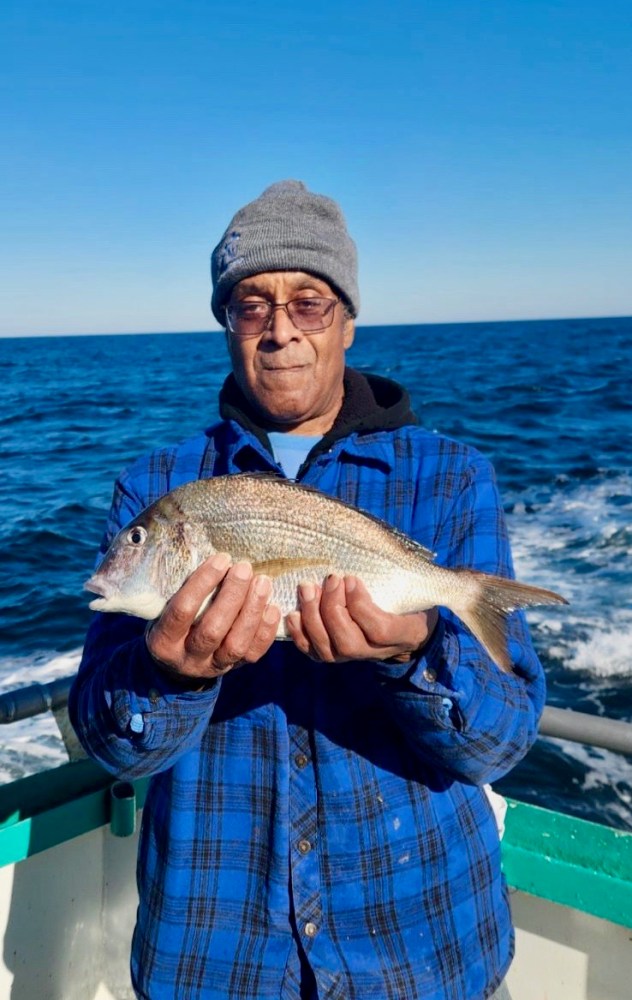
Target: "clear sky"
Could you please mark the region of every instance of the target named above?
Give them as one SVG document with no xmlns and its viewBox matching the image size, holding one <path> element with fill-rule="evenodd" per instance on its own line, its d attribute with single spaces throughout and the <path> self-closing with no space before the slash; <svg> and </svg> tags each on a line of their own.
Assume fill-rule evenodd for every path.
<svg viewBox="0 0 632 1000">
<path fill-rule="evenodd" d="M 632 3 L 628 0 L 431 0 L 367 2 L 276 0 L 3 0 L 0 10 L 0 173 L 0 335 L 215 329 L 209 309 L 209 255 L 235 210 L 276 180 L 293 176 L 340 201 L 360 252 L 361 324 L 632 314 Z"/>
</svg>

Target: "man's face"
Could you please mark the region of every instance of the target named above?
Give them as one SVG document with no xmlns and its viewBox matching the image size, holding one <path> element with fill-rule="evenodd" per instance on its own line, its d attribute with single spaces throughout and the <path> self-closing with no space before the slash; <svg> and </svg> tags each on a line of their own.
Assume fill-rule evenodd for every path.
<svg viewBox="0 0 632 1000">
<path fill-rule="evenodd" d="M 347 317 L 342 302 L 335 305 L 332 325 L 320 332 L 306 333 L 294 327 L 285 309 L 274 309 L 270 328 L 258 336 L 242 337 L 227 331 L 228 345 L 235 377 L 246 398 L 260 413 L 269 428 L 309 435 L 323 434 L 331 428 L 342 403 L 345 350 L 353 343 L 354 321 Z M 331 298 L 338 297 L 325 281 L 303 272 L 283 271 L 261 273 L 241 281 L 233 288 L 230 301 L 266 301 L 272 303 L 284 303 L 297 298 L 317 296 Z"/>
</svg>

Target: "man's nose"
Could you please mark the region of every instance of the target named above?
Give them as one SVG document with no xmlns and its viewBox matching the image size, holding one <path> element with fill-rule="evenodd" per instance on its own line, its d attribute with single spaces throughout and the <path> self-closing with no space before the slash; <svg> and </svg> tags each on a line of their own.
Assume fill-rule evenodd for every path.
<svg viewBox="0 0 632 1000">
<path fill-rule="evenodd" d="M 303 335 L 293 324 L 285 305 L 274 304 L 272 313 L 268 327 L 264 334 L 266 340 L 279 344 L 284 344 L 289 342 L 294 339 L 300 339 Z"/>
</svg>

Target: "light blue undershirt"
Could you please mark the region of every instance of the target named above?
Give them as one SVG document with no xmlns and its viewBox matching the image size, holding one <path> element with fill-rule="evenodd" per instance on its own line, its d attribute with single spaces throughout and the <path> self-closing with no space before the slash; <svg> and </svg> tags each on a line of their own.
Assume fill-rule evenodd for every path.
<svg viewBox="0 0 632 1000">
<path fill-rule="evenodd" d="M 267 432 L 275 459 L 282 468 L 288 478 L 295 479 L 299 469 L 309 452 L 320 439 L 320 435 L 312 436 L 297 435 L 281 432 Z"/>
</svg>

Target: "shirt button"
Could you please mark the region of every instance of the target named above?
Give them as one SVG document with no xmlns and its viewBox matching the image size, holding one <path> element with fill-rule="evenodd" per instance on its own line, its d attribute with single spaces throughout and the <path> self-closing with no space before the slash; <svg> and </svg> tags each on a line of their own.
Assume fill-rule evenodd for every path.
<svg viewBox="0 0 632 1000">
<path fill-rule="evenodd" d="M 317 926 L 312 922 L 307 922 L 304 927 L 304 931 L 307 937 L 312 938 L 317 934 L 318 930 Z"/>
<path fill-rule="evenodd" d="M 160 692 L 155 688 L 151 688 L 148 692 L 149 699 L 152 704 L 156 704 L 160 699 Z"/>
<path fill-rule="evenodd" d="M 298 768 L 301 769 L 305 768 L 309 762 L 308 757 L 304 754 L 300 753 L 295 756 L 295 763 Z"/>
<path fill-rule="evenodd" d="M 312 846 L 309 840 L 305 839 L 300 839 L 297 845 L 299 851 L 303 855 L 305 855 L 311 851 Z"/>
<path fill-rule="evenodd" d="M 138 734 L 143 733 L 144 729 L 144 721 L 142 713 L 135 713 L 131 716 L 129 725 L 132 732 Z"/>
<path fill-rule="evenodd" d="M 429 668 L 425 668 L 422 675 L 425 680 L 430 683 L 435 683 L 437 676 L 437 672 L 433 668 L 427 667 Z"/>
</svg>

